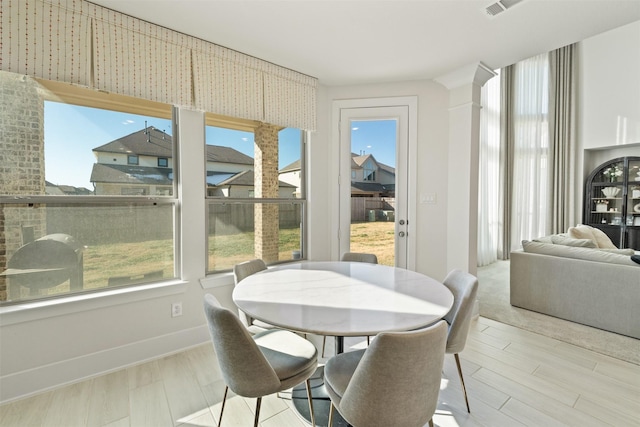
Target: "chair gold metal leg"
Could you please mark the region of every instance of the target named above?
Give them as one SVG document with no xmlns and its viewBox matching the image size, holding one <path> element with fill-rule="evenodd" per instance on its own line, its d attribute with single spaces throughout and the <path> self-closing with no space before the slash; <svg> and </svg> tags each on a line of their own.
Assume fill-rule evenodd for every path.
<svg viewBox="0 0 640 427">
<path fill-rule="evenodd" d="M 307 392 L 307 396 L 309 404 L 310 415 L 311 427 L 315 427 L 315 418 L 313 406 L 313 401 L 312 397 L 310 380 L 308 378 L 305 382 Z"/>
<path fill-rule="evenodd" d="M 470 413 L 470 408 L 469 404 L 465 385 L 459 357 L 459 353 L 455 353 L 454 356 L 456 362 L 457 368 L 460 378 L 463 391 L 466 404 L 468 412 Z"/>
<path fill-rule="evenodd" d="M 370 338 L 371 337 L 367 336 L 367 345 L 370 345 Z"/>
<path fill-rule="evenodd" d="M 261 403 L 262 397 L 259 397 L 257 398 L 255 415 L 254 423 L 254 427 L 259 427 L 259 418 Z"/>
<path fill-rule="evenodd" d="M 430 419 L 429 422 L 429 427 L 434 427 L 433 419 Z"/>
<path fill-rule="evenodd" d="M 323 336 L 323 340 L 322 347 L 321 357 L 325 357 L 325 350 L 326 340 L 326 336 Z"/>
<path fill-rule="evenodd" d="M 222 403 L 220 415 L 218 423 L 218 427 L 222 426 L 221 425 L 221 422 L 226 401 L 228 390 L 229 389 L 228 386 L 225 386 L 225 390 Z"/>
<path fill-rule="evenodd" d="M 332 427 L 333 423 L 334 406 L 333 403 L 330 403 L 330 407 L 329 411 L 328 422 L 327 427 Z"/>
</svg>

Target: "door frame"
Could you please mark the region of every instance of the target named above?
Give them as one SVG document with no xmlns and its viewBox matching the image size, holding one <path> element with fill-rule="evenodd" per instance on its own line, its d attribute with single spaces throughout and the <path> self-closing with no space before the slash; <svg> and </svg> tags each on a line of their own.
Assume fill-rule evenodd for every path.
<svg viewBox="0 0 640 427">
<path fill-rule="evenodd" d="M 408 107 L 407 140 L 407 146 L 402 148 L 406 149 L 407 161 L 407 184 L 406 193 L 407 224 L 405 229 L 407 242 L 406 251 L 406 269 L 415 270 L 416 264 L 416 226 L 415 221 L 417 209 L 417 138 L 418 96 L 404 96 L 399 97 L 368 98 L 360 99 L 334 100 L 332 106 L 332 158 L 339 160 L 334 162 L 331 169 L 335 184 L 336 206 L 332 215 L 332 229 L 337 234 L 331 245 L 331 259 L 336 260 L 340 258 L 342 241 L 341 219 L 349 212 L 350 219 L 350 204 L 342 200 L 340 188 L 342 156 L 341 157 L 340 124 L 342 110 L 346 109 L 398 107 Z"/>
</svg>

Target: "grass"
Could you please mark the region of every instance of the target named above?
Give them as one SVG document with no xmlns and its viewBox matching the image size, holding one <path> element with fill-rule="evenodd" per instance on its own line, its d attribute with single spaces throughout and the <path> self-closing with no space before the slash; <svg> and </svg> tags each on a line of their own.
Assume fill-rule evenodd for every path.
<svg viewBox="0 0 640 427">
<path fill-rule="evenodd" d="M 380 264 L 392 266 L 395 265 L 395 246 L 394 239 L 395 235 L 394 222 L 360 222 L 351 224 L 350 251 L 355 252 L 359 252 L 372 253 L 376 255 Z"/>
<path fill-rule="evenodd" d="M 171 240 L 155 240 L 142 242 L 99 245 L 87 247 L 83 253 L 83 277 L 84 289 L 96 289 L 108 286 L 109 278 L 121 277 L 125 279 L 125 283 L 132 283 L 145 280 L 143 275 L 162 271 L 161 277 L 173 277 L 173 246 Z M 380 264 L 394 265 L 394 222 L 363 222 L 351 224 L 351 252 L 364 252 L 376 254 Z M 209 237 L 209 270 L 218 271 L 230 269 L 236 264 L 254 256 L 254 232 L 248 232 L 229 235 Z M 279 260 L 292 260 L 292 252 L 300 249 L 300 229 L 281 229 L 279 235 Z M 49 295 L 69 293 L 69 281 L 47 290 Z M 22 293 L 25 299 L 29 298 L 28 294 Z"/>
</svg>

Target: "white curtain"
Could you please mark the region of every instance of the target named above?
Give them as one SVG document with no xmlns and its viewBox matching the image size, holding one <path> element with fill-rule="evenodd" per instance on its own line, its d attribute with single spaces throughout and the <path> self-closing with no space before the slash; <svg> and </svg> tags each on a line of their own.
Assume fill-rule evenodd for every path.
<svg viewBox="0 0 640 427">
<path fill-rule="evenodd" d="M 500 122 L 500 77 L 499 72 L 497 76 L 489 80 L 482 88 L 482 106 L 480 120 L 479 178 L 478 183 L 479 192 L 478 205 L 478 267 L 490 264 L 497 260 L 501 221 L 500 206 Z"/>
<path fill-rule="evenodd" d="M 518 63 L 515 68 L 513 98 L 513 171 L 511 217 L 511 250 L 519 248 L 523 239 L 531 239 L 547 234 L 547 216 L 549 199 L 550 163 L 548 112 L 549 101 L 548 97 L 549 69 L 548 54 L 545 53 Z"/>
</svg>

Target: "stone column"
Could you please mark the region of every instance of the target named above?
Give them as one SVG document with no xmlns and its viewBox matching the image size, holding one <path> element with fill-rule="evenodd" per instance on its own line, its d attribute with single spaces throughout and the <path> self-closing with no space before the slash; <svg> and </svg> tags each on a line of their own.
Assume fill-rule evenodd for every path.
<svg viewBox="0 0 640 427">
<path fill-rule="evenodd" d="M 255 129 L 254 182 L 254 192 L 256 198 L 278 198 L 279 194 L 278 165 L 278 132 L 281 128 L 268 124 L 263 124 Z M 255 256 L 268 263 L 279 260 L 279 206 L 275 204 L 264 204 L 256 204 L 254 213 L 255 235 L 254 241 L 255 249 Z"/>
<path fill-rule="evenodd" d="M 44 103 L 39 95 L 37 82 L 28 76 L 0 71 L 0 154 L 0 193 L 4 195 L 45 195 L 44 139 Z M 5 269 L 10 258 L 23 243 L 22 230 L 28 227 L 33 230 L 34 237 L 39 238 L 46 234 L 46 217 L 44 211 L 36 205 L 32 210 L 22 207 L 18 209 L 5 209 L 0 206 L 0 271 Z M 6 300 L 6 287 L 5 278 L 0 278 L 0 300 Z"/>
<path fill-rule="evenodd" d="M 479 150 L 481 95 L 481 87 L 491 78 L 496 75 L 492 70 L 481 63 L 477 63 L 459 69 L 435 80 L 450 90 L 449 103 L 448 184 L 447 229 L 447 271 L 457 268 L 475 275 L 477 271 L 477 239 Z"/>
</svg>

